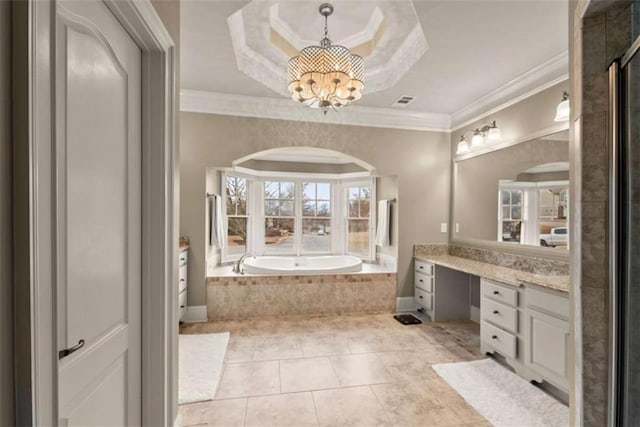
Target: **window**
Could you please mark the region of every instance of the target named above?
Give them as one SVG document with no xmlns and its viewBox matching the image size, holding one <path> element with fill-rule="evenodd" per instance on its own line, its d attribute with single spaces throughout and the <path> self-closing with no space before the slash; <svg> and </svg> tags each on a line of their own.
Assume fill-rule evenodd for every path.
<svg viewBox="0 0 640 427">
<path fill-rule="evenodd" d="M 508 242 L 513 242 L 520 243 L 521 239 L 523 207 L 523 192 L 520 190 L 501 190 L 500 206 L 501 218 L 501 241 Z"/>
<path fill-rule="evenodd" d="M 307 253 L 330 252 L 331 248 L 331 183 L 303 182 L 302 187 L 302 252 Z"/>
<path fill-rule="evenodd" d="M 233 257 L 244 254 L 247 250 L 248 222 L 248 208 L 247 204 L 248 196 L 248 187 L 247 179 L 241 177 L 226 175 L 225 180 L 227 231 L 226 233 L 227 237 L 226 250 L 227 256 Z"/>
<path fill-rule="evenodd" d="M 347 187 L 347 253 L 363 257 L 368 257 L 370 253 L 371 236 L 370 227 L 371 203 L 372 189 L 372 185 L 360 185 Z"/>
<path fill-rule="evenodd" d="M 266 181 L 264 184 L 264 209 L 265 219 L 264 232 L 264 254 L 295 254 L 295 230 L 296 226 L 295 209 L 295 196 L 296 186 L 294 182 L 274 181 Z"/>
</svg>

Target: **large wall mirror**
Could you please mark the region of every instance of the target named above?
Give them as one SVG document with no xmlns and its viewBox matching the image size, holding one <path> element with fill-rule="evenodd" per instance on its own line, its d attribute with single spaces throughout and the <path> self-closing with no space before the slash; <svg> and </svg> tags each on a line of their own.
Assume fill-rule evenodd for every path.
<svg viewBox="0 0 640 427">
<path fill-rule="evenodd" d="M 569 156 L 568 129 L 477 156 L 471 156 L 455 162 L 454 204 L 453 208 L 454 240 L 500 242 L 504 244 L 541 247 L 550 251 L 567 252 L 570 244 L 569 227 Z"/>
</svg>

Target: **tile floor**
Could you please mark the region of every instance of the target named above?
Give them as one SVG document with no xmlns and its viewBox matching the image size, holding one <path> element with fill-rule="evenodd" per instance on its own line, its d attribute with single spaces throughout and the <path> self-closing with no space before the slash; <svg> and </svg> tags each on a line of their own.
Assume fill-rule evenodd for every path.
<svg viewBox="0 0 640 427">
<path fill-rule="evenodd" d="M 479 326 L 471 322 L 458 322 L 404 326 L 395 321 L 390 314 L 378 314 L 237 320 L 185 325 L 180 333 L 208 333 L 229 331 L 231 336 L 223 373 L 215 400 L 180 406 L 183 426 L 461 426 L 486 426 L 490 425 L 431 369 L 432 364 L 474 360 L 482 357 L 479 351 Z"/>
</svg>

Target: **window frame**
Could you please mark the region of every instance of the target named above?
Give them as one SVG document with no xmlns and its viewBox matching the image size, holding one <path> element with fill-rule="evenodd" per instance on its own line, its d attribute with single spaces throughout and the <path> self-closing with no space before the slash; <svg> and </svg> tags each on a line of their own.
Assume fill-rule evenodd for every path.
<svg viewBox="0 0 640 427">
<path fill-rule="evenodd" d="M 300 185 L 296 179 L 275 177 L 267 177 L 259 181 L 260 192 L 258 192 L 261 200 L 261 225 L 260 230 L 262 247 L 260 253 L 267 256 L 298 256 L 299 249 L 298 244 L 300 224 L 299 223 L 298 210 L 300 205 L 298 195 Z M 294 222 L 294 239 L 292 252 L 270 253 L 266 253 L 267 245 L 265 241 L 266 235 L 266 222 L 268 218 L 281 219 L 292 219 Z M 293 201 L 293 216 L 275 216 L 266 214 L 266 197 L 265 190 L 267 182 L 290 183 L 294 184 Z M 290 199 L 269 199 L 271 200 L 288 200 Z"/>
<path fill-rule="evenodd" d="M 243 254 L 230 254 L 228 242 L 228 222 L 230 216 L 227 211 L 227 178 L 232 177 L 241 178 L 246 180 L 246 216 L 233 215 L 232 217 L 245 217 L 247 222 L 246 238 L 245 253 L 251 253 L 253 242 L 252 223 L 253 221 L 252 208 L 254 204 L 252 198 L 252 178 L 243 174 L 226 171 L 222 171 L 220 175 L 220 193 L 223 200 L 222 208 L 223 224 L 223 243 L 220 250 L 221 262 L 224 263 L 238 261 Z"/>
<path fill-rule="evenodd" d="M 343 226 L 342 235 L 343 245 L 342 247 L 345 254 L 360 257 L 363 261 L 372 262 L 376 261 L 376 248 L 375 239 L 377 220 L 377 206 L 378 202 L 377 197 L 376 178 L 372 176 L 369 178 L 343 182 L 342 187 L 342 203 L 344 208 L 342 226 Z M 369 238 L 368 253 L 364 257 L 362 253 L 349 252 L 348 242 L 349 224 L 350 220 L 364 219 L 361 217 L 349 217 L 349 189 L 355 187 L 371 187 L 371 196 L 370 196 L 368 224 Z"/>
</svg>

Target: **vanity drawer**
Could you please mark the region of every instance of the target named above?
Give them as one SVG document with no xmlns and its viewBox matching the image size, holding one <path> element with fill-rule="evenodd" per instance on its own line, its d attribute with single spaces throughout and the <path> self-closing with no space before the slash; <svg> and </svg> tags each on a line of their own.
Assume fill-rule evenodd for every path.
<svg viewBox="0 0 640 427">
<path fill-rule="evenodd" d="M 424 261 L 415 260 L 414 262 L 415 266 L 415 271 L 429 276 L 433 276 L 434 272 L 434 264 L 429 263 Z"/>
<path fill-rule="evenodd" d="M 497 302 L 485 297 L 483 297 L 481 301 L 481 314 L 482 320 L 491 322 L 493 324 L 518 334 L 518 310 L 512 307 Z"/>
<path fill-rule="evenodd" d="M 186 265 L 181 265 L 179 268 L 178 281 L 179 279 L 179 292 L 181 292 L 186 289 L 187 285 L 187 265 L 185 264 Z"/>
<path fill-rule="evenodd" d="M 433 288 L 434 276 L 429 276 L 415 271 L 414 280 L 414 284 L 416 288 L 419 288 L 427 292 L 433 293 Z"/>
<path fill-rule="evenodd" d="M 558 316 L 564 319 L 569 319 L 569 302 L 568 295 L 565 295 L 542 290 L 532 287 L 527 287 L 526 294 L 526 302 L 527 307 L 535 308 Z"/>
<path fill-rule="evenodd" d="M 481 339 L 503 355 L 515 359 L 517 355 L 517 340 L 516 336 L 510 333 L 492 325 L 485 321 L 481 321 Z"/>
<path fill-rule="evenodd" d="M 415 294 L 414 298 L 416 303 L 427 310 L 432 312 L 433 306 L 433 298 L 432 294 L 418 288 L 415 288 Z"/>
<path fill-rule="evenodd" d="M 180 266 L 185 265 L 187 264 L 188 258 L 188 254 L 187 250 L 184 250 L 179 252 L 179 264 Z"/>
<path fill-rule="evenodd" d="M 184 291 L 180 292 L 179 297 L 179 320 L 182 321 L 186 312 L 187 308 L 187 293 L 185 289 Z"/>
<path fill-rule="evenodd" d="M 488 280 L 489 279 L 482 278 L 481 287 L 482 296 L 487 297 L 499 302 L 514 306 L 518 306 L 518 295 L 519 291 L 517 289 Z"/>
</svg>

